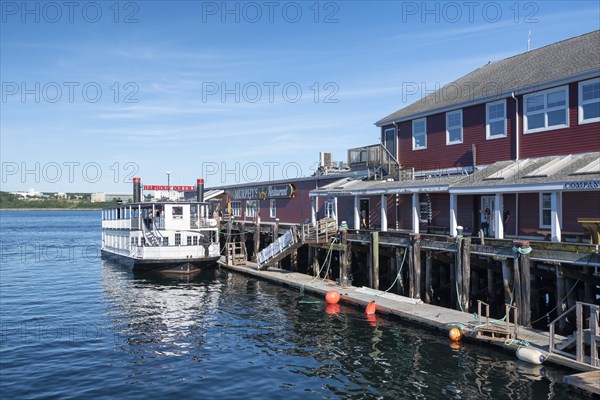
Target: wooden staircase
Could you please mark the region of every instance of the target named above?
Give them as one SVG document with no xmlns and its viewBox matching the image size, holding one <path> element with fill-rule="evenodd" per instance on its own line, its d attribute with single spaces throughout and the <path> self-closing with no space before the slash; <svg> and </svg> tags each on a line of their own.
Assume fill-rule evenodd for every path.
<svg viewBox="0 0 600 400">
<path fill-rule="evenodd" d="M 596 369 L 600 369 L 600 306 L 593 304 L 579 302 L 550 323 L 549 347 L 549 351 L 572 359 L 592 367 Z M 571 315 L 574 311 L 576 315 L 576 330 L 570 335 L 559 342 L 555 333 L 557 323 Z"/>
<path fill-rule="evenodd" d="M 267 268 L 288 256 L 305 244 L 318 244 L 329 243 L 337 234 L 338 229 L 335 219 L 329 218 L 325 218 L 313 224 L 302 224 L 300 235 L 294 226 L 282 236 L 281 236 L 257 254 L 257 262 L 259 270 Z"/>
</svg>

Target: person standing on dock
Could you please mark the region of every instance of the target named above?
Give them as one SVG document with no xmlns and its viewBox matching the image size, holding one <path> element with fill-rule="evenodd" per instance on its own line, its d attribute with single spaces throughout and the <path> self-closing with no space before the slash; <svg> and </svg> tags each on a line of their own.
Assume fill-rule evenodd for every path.
<svg viewBox="0 0 600 400">
<path fill-rule="evenodd" d="M 490 214 L 490 210 L 491 209 L 487 208 L 484 210 L 479 210 L 479 211 L 481 215 L 481 230 L 483 230 L 485 236 L 489 236 L 489 228 Z"/>
</svg>

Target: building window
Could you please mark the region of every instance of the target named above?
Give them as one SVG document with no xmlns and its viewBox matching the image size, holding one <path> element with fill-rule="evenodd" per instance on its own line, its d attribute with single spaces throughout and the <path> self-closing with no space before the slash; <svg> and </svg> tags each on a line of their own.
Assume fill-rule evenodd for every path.
<svg viewBox="0 0 600 400">
<path fill-rule="evenodd" d="M 187 245 L 190 246 L 192 245 L 192 238 L 191 236 L 187 236 Z"/>
<path fill-rule="evenodd" d="M 597 78 L 579 83 L 579 123 L 582 124 L 596 122 L 600 122 L 600 78 Z"/>
<path fill-rule="evenodd" d="M 462 110 L 455 111 L 446 113 L 446 145 L 459 144 L 463 142 L 462 114 Z"/>
<path fill-rule="evenodd" d="M 385 147 L 392 156 L 397 159 L 396 142 L 396 129 L 394 128 L 389 128 L 391 129 L 386 129 L 384 132 L 384 145 Z"/>
<path fill-rule="evenodd" d="M 508 136 L 507 135 L 506 126 L 506 100 L 502 100 L 497 102 L 487 103 L 486 106 L 486 139 L 494 139 Z"/>
<path fill-rule="evenodd" d="M 230 204 L 231 212 L 232 216 L 237 217 L 241 217 L 241 201 L 231 201 Z"/>
<path fill-rule="evenodd" d="M 194 246 L 198 245 L 198 238 L 197 236 L 193 236 L 193 244 Z"/>
<path fill-rule="evenodd" d="M 427 148 L 426 125 L 426 117 L 421 119 L 415 120 L 412 121 L 412 134 L 413 150 L 425 149 Z"/>
<path fill-rule="evenodd" d="M 325 203 L 325 217 L 328 218 L 336 218 L 335 209 L 335 200 L 333 199 L 327 199 Z"/>
<path fill-rule="evenodd" d="M 431 220 L 432 216 L 431 202 L 427 201 L 425 202 L 419 202 L 419 219 L 421 223 L 427 223 Z"/>
<path fill-rule="evenodd" d="M 545 228 L 551 228 L 551 193 L 540 193 L 540 227 Z"/>
<path fill-rule="evenodd" d="M 246 203 L 246 217 L 251 218 L 256 217 L 258 214 L 258 201 L 256 200 L 247 200 Z"/>
<path fill-rule="evenodd" d="M 276 201 L 275 199 L 271 199 L 270 202 L 270 218 L 276 218 Z"/>
<path fill-rule="evenodd" d="M 183 207 L 179 206 L 174 206 L 172 209 L 172 214 L 174 219 L 182 219 L 183 217 Z"/>
<path fill-rule="evenodd" d="M 530 133 L 553 129 L 568 128 L 568 91 L 566 86 L 562 87 L 556 88 L 524 96 L 525 115 L 524 116 L 525 133 Z"/>
<path fill-rule="evenodd" d="M 179 233 L 175 233 L 175 246 L 177 246 L 181 245 L 181 234 Z"/>
</svg>

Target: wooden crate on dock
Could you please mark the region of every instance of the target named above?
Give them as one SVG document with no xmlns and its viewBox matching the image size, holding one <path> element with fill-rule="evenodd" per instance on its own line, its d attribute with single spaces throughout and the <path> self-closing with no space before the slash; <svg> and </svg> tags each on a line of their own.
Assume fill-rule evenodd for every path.
<svg viewBox="0 0 600 400">
<path fill-rule="evenodd" d="M 478 300 L 478 310 L 479 320 L 482 324 L 477 327 L 477 338 L 496 340 L 516 339 L 518 334 L 517 315 L 517 308 L 509 304 L 505 304 L 505 315 L 504 320 L 498 320 L 490 319 L 489 314 L 489 304 Z M 485 306 L 485 316 L 483 316 L 482 311 Z M 512 312 L 512 322 L 511 322 L 511 310 Z"/>
</svg>

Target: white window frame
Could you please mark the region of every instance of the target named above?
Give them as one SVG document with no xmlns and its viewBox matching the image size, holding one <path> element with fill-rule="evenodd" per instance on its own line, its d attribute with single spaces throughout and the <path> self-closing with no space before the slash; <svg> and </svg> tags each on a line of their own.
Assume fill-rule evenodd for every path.
<svg viewBox="0 0 600 400">
<path fill-rule="evenodd" d="M 551 201 L 551 195 L 553 195 L 549 192 L 541 192 L 539 195 L 539 227 L 542 228 L 551 228 L 551 223 L 549 224 L 544 224 L 543 221 L 544 220 L 543 215 L 544 210 L 549 210 L 551 214 L 551 205 L 550 208 L 544 208 L 543 205 L 543 200 L 545 195 L 549 196 L 550 198 L 550 203 Z"/>
<path fill-rule="evenodd" d="M 270 202 L 270 218 L 276 218 L 277 216 L 277 212 L 276 199 L 271 199 Z"/>
<path fill-rule="evenodd" d="M 486 103 L 486 140 L 491 140 L 503 138 L 507 137 L 507 108 L 506 99 L 493 102 Z M 491 135 L 490 128 L 490 123 L 497 122 L 502 119 L 498 118 L 490 119 L 489 108 L 496 105 L 503 103 L 504 112 L 502 120 L 504 127 L 504 132 L 502 135 L 498 134 L 494 135 Z"/>
<path fill-rule="evenodd" d="M 245 215 L 248 218 L 253 218 L 258 216 L 259 210 L 259 205 L 258 200 L 246 200 Z"/>
<path fill-rule="evenodd" d="M 463 142 L 463 118 L 462 109 L 453 111 L 446 113 L 446 145 L 462 144 Z M 450 139 L 450 133 L 449 128 L 450 130 L 449 121 L 450 117 L 455 114 L 459 114 L 460 116 L 460 140 L 456 140 L 452 141 Z M 456 127 L 452 127 L 452 129 L 456 129 Z"/>
<path fill-rule="evenodd" d="M 231 213 L 232 211 L 232 216 L 236 217 L 240 217 L 242 216 L 241 211 L 242 210 L 241 201 L 231 201 L 230 203 Z"/>
<path fill-rule="evenodd" d="M 591 100 L 583 101 L 583 86 L 588 84 L 592 84 L 600 82 L 600 76 L 599 78 L 595 78 L 588 80 L 579 82 L 578 87 L 578 120 L 579 124 L 585 124 L 597 122 L 600 122 L 600 117 L 584 119 L 583 105 L 593 103 L 600 102 L 600 98 Z"/>
<path fill-rule="evenodd" d="M 427 148 L 427 117 L 418 119 L 412 121 L 412 149 L 415 150 L 422 150 Z M 424 131 L 423 135 L 425 140 L 424 141 L 424 146 L 416 147 L 415 134 L 415 124 L 424 121 Z"/>
<path fill-rule="evenodd" d="M 523 114 L 524 134 L 525 134 L 569 128 L 569 94 L 568 85 L 561 86 L 528 94 L 523 97 Z M 559 91 L 560 90 L 565 90 L 565 105 L 560 107 L 554 107 L 548 110 L 547 103 L 547 97 L 548 93 Z M 548 127 L 548 112 L 560 110 L 560 109 L 564 109 L 566 119 L 564 124 Z M 527 110 L 527 101 L 529 98 L 538 95 L 543 95 L 544 101 L 544 105 L 543 109 L 528 113 Z M 528 123 L 529 115 L 542 113 L 543 112 L 544 116 L 544 126 L 539 128 L 528 129 Z"/>
<path fill-rule="evenodd" d="M 392 143 L 393 147 L 393 151 L 390 151 L 390 152 L 396 160 L 397 158 L 398 160 L 397 151 L 397 136 L 396 129 L 394 126 L 393 128 L 389 128 L 384 130 L 383 140 L 384 146 L 389 151 L 388 145 L 387 140 L 387 135 L 389 131 L 392 131 L 393 135 L 393 139 Z"/>
<path fill-rule="evenodd" d="M 420 201 L 419 204 L 419 219 L 420 223 L 428 223 L 431 216 L 429 213 L 429 206 L 427 201 Z M 422 217 L 426 216 L 425 217 L 425 218 Z"/>
</svg>

